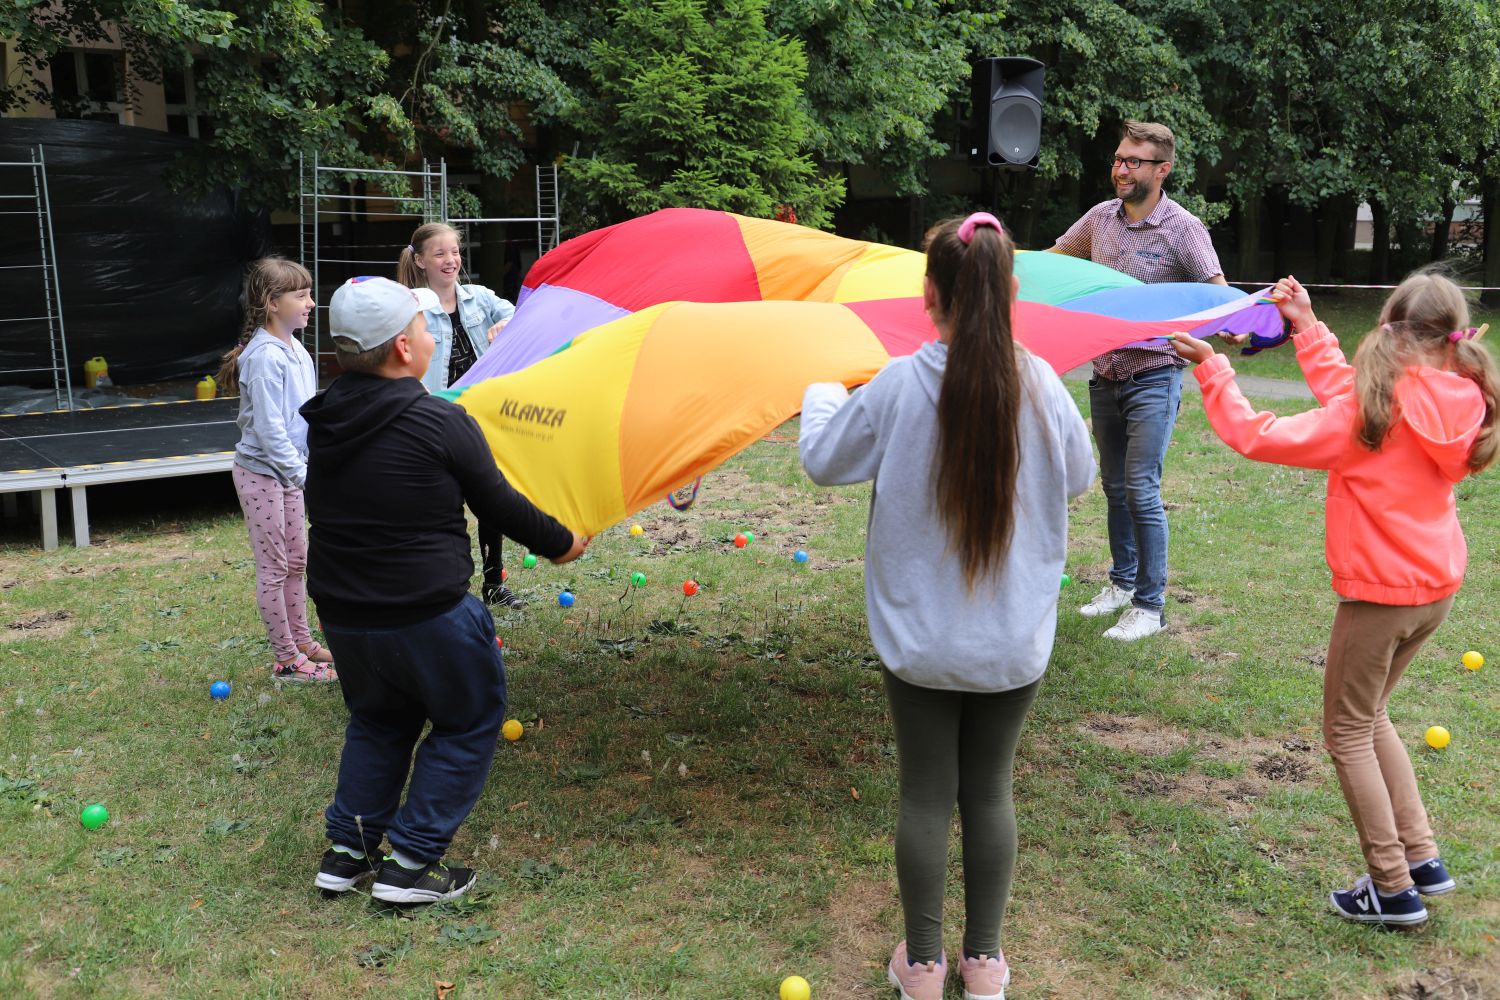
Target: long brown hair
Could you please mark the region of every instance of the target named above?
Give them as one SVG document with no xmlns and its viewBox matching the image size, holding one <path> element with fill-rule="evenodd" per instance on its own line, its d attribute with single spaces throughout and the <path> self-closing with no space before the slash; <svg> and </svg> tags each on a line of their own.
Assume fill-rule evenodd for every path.
<svg viewBox="0 0 1500 1000">
<path fill-rule="evenodd" d="M 1480 431 L 1469 455 L 1470 470 L 1478 473 L 1493 464 L 1500 453 L 1500 440 L 1496 426 L 1497 400 L 1500 378 L 1493 356 L 1476 341 L 1463 337 L 1453 341 L 1449 334 L 1468 329 L 1469 309 L 1462 292 L 1448 277 L 1429 271 L 1420 271 L 1409 276 L 1391 293 L 1382 310 L 1379 325 L 1366 336 L 1354 355 L 1355 380 L 1360 416 L 1358 439 L 1367 448 L 1378 452 L 1389 433 L 1393 422 L 1394 389 L 1410 365 L 1425 364 L 1445 368 L 1476 382 L 1487 408 Z"/>
<path fill-rule="evenodd" d="M 246 273 L 241 300 L 244 318 L 241 334 L 235 346 L 223 356 L 222 363 L 215 380 L 224 395 L 238 394 L 238 358 L 258 328 L 266 325 L 268 318 L 268 307 L 271 301 L 284 294 L 312 288 L 312 275 L 300 264 L 278 256 L 267 256 L 254 261 Z"/>
<path fill-rule="evenodd" d="M 936 224 L 926 235 L 926 272 L 951 331 L 947 361 L 937 404 L 938 445 L 935 457 L 936 508 L 945 525 L 971 591 L 980 579 L 1000 570 L 1014 530 L 1014 504 L 1019 462 L 1019 417 L 1022 398 L 1022 379 L 1012 329 L 1014 247 L 1007 233 L 986 224 L 975 227 L 967 245 L 958 237 L 962 219 L 952 218 Z"/>
<path fill-rule="evenodd" d="M 411 288 L 428 287 L 426 272 L 415 263 L 415 254 L 423 252 L 426 242 L 439 235 L 450 233 L 459 239 L 459 232 L 447 223 L 432 222 L 421 225 L 413 232 L 408 246 L 401 251 L 398 266 L 398 282 Z"/>
</svg>

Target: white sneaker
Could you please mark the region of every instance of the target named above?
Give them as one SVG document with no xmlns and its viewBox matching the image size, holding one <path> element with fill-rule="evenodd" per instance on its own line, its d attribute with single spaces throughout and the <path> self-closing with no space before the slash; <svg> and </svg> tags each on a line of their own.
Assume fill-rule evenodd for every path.
<svg viewBox="0 0 1500 1000">
<path fill-rule="evenodd" d="M 1133 589 L 1122 589 L 1111 582 L 1089 602 L 1080 608 L 1080 614 L 1086 617 L 1098 617 L 1113 613 L 1131 604 L 1134 593 Z"/>
<path fill-rule="evenodd" d="M 1134 641 L 1152 635 L 1164 629 L 1163 612 L 1133 607 L 1122 615 L 1117 624 L 1103 633 L 1105 637 L 1125 641 Z"/>
</svg>

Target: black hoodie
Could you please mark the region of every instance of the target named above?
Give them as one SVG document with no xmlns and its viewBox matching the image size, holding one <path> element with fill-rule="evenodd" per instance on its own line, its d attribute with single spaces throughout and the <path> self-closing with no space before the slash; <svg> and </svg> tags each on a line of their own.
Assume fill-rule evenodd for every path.
<svg viewBox="0 0 1500 1000">
<path fill-rule="evenodd" d="M 457 405 L 430 395 L 418 379 L 344 374 L 300 409 L 308 425 L 308 473 L 304 499 L 311 524 L 306 585 L 322 620 L 346 627 L 401 626 L 450 611 L 466 593 L 474 570 L 463 504 L 482 521 L 544 557 L 558 557 L 571 549 L 573 533 L 514 489 L 499 471 L 477 423 Z"/>
</svg>

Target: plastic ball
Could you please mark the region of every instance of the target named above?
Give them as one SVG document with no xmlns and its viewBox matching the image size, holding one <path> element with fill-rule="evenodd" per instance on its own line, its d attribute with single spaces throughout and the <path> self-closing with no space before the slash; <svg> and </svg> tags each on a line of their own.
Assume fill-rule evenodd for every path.
<svg viewBox="0 0 1500 1000">
<path fill-rule="evenodd" d="M 1485 664 L 1485 659 L 1483 655 L 1477 651 L 1471 650 L 1464 653 L 1461 659 L 1464 666 L 1471 671 L 1480 669 Z"/>
<path fill-rule="evenodd" d="M 103 804 L 95 803 L 84 807 L 80 814 L 80 821 L 83 827 L 90 830 L 95 830 L 106 824 L 109 819 L 109 812 Z"/>
<path fill-rule="evenodd" d="M 502 727 L 502 734 L 506 740 L 513 742 L 520 740 L 524 733 L 524 728 L 521 722 L 515 719 L 510 719 L 505 721 Z"/>
<path fill-rule="evenodd" d="M 632 574 L 631 579 L 631 585 L 638 588 L 646 586 L 647 578 L 643 572 L 637 571 Z"/>
<path fill-rule="evenodd" d="M 231 684 L 226 681 L 216 681 L 211 684 L 210 690 L 210 694 L 213 699 L 222 701 L 228 698 L 231 692 Z"/>
<path fill-rule="evenodd" d="M 804 550 L 799 549 L 794 554 L 793 558 L 796 563 L 802 564 L 808 562 L 809 558 L 808 553 Z"/>
<path fill-rule="evenodd" d="M 508 571 L 502 568 L 501 576 L 502 584 L 508 580 Z"/>
<path fill-rule="evenodd" d="M 504 641 L 502 637 L 497 636 L 495 641 L 497 649 L 504 650 Z"/>
<path fill-rule="evenodd" d="M 1063 572 L 1060 582 L 1060 589 L 1070 586 L 1073 581 L 1069 574 Z"/>
<path fill-rule="evenodd" d="M 559 605 L 565 608 L 572 607 L 575 603 L 575 596 L 570 592 L 565 591 L 559 594 L 558 599 Z"/>
<path fill-rule="evenodd" d="M 737 534 L 734 538 L 734 545 L 738 548 L 745 548 L 749 543 L 749 538 L 744 534 Z"/>
<path fill-rule="evenodd" d="M 529 569 L 534 568 L 537 564 L 537 557 L 533 554 L 527 554 L 523 559 L 523 567 Z"/>
<path fill-rule="evenodd" d="M 810 984 L 801 976 L 794 975 L 785 978 L 780 984 L 779 995 L 780 1000 L 810 1000 L 811 994 Z"/>
<path fill-rule="evenodd" d="M 1425 739 L 1428 745 L 1434 749 L 1442 749 L 1449 745 L 1451 738 L 1451 733 L 1443 726 L 1430 726 L 1425 733 Z"/>
<path fill-rule="evenodd" d="M 684 595 L 689 596 L 695 596 L 699 591 L 698 584 L 693 580 L 689 579 L 683 583 L 682 588 Z"/>
<path fill-rule="evenodd" d="M 644 534 L 644 530 L 640 524 L 633 524 L 629 530 L 629 534 L 633 537 L 639 537 Z"/>
<path fill-rule="evenodd" d="M 748 531 L 744 533 L 747 543 L 753 543 L 755 537 L 753 532 Z"/>
</svg>

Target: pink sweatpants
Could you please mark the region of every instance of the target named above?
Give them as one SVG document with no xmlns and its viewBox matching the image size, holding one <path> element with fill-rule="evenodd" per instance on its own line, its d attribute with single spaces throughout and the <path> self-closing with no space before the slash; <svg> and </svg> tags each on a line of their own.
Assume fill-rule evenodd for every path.
<svg viewBox="0 0 1500 1000">
<path fill-rule="evenodd" d="M 312 641 L 307 618 L 305 584 L 307 542 L 303 495 L 299 489 L 282 485 L 275 478 L 254 473 L 236 464 L 232 470 L 233 481 L 247 523 L 256 569 L 257 603 L 276 661 L 284 663 L 295 659 L 299 646 L 308 646 Z"/>
<path fill-rule="evenodd" d="M 1389 606 L 1365 602 L 1340 602 L 1334 621 L 1325 670 L 1323 731 L 1373 882 L 1382 892 L 1395 893 L 1413 885 L 1407 863 L 1438 857 L 1438 851 L 1408 754 L 1386 711 L 1391 693 L 1419 649 L 1444 620 L 1454 601 L 1451 597 L 1423 606 Z"/>
</svg>

